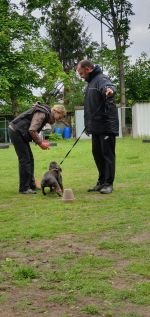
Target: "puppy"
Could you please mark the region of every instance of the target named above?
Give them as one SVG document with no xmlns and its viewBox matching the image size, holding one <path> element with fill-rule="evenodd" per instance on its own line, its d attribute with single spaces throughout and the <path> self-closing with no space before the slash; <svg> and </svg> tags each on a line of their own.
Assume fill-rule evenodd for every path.
<svg viewBox="0 0 150 317">
<path fill-rule="evenodd" d="M 49 187 L 51 192 L 55 191 L 56 192 L 58 196 L 62 196 L 63 190 L 62 176 L 61 174 L 62 170 L 60 166 L 56 163 L 58 162 L 52 161 L 54 162 L 50 162 L 49 167 L 49 171 L 45 173 L 42 179 L 41 183 L 41 187 L 43 195 L 46 195 L 45 188 L 45 187 Z"/>
</svg>

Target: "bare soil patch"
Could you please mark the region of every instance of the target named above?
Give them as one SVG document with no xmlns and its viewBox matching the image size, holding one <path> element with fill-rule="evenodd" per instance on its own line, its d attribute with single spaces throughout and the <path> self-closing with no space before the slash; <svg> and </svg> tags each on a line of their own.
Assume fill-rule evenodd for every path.
<svg viewBox="0 0 150 317">
<path fill-rule="evenodd" d="M 93 316 L 82 311 L 82 307 L 86 305 L 96 305 L 99 309 L 100 313 L 96 315 L 101 317 L 109 316 L 103 312 L 109 310 L 110 303 L 102 302 L 98 299 L 89 297 L 77 298 L 76 302 L 71 304 L 55 302 L 56 301 L 49 301 L 49 297 L 58 295 L 56 289 L 44 289 L 40 288 L 40 283 L 38 279 L 33 280 L 32 282 L 24 286 L 19 286 L 10 279 L 9 278 L 0 283 L 0 299 L 1 297 L 0 314 L 1 317 L 39 317 L 43 316 L 54 317 L 86 317 Z M 79 236 L 68 234 L 57 237 L 51 240 L 31 240 L 10 242 L 1 243 L 1 251 L 0 260 L 3 261 L 11 259 L 16 261 L 22 265 L 31 265 L 41 271 L 49 270 L 50 271 L 55 269 L 55 265 L 50 259 L 70 254 L 74 256 L 73 261 L 75 257 L 80 257 L 87 254 L 105 257 L 108 259 L 114 259 L 114 269 L 116 272 L 120 271 L 129 264 L 129 261 L 121 259 L 119 255 L 107 250 L 101 250 L 85 242 L 79 241 Z M 110 307 L 111 312 L 110 316 L 115 317 L 120 317 L 122 312 L 130 312 L 128 313 L 138 312 L 143 317 L 147 317 L 149 316 L 147 308 L 143 307 L 143 309 L 137 305 L 125 304 L 123 308 L 118 308 Z M 130 286 L 130 282 L 124 278 L 120 279 L 115 278 L 112 283 L 114 287 L 122 289 Z"/>
</svg>

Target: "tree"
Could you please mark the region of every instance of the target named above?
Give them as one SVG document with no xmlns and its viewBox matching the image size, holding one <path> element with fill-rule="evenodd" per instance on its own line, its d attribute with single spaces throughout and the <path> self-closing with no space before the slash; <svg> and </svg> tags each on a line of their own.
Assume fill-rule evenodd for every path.
<svg viewBox="0 0 150 317">
<path fill-rule="evenodd" d="M 63 70 L 62 64 L 59 60 L 57 53 L 49 48 L 49 45 L 47 40 L 38 39 L 37 41 L 37 39 L 31 43 L 29 40 L 28 45 L 26 45 L 26 50 L 30 64 L 38 76 L 38 78 L 37 82 L 35 86 L 41 89 L 41 98 L 47 103 L 51 103 L 51 92 L 53 89 L 55 84 L 58 79 L 62 81 L 66 80 L 67 76 Z"/>
<path fill-rule="evenodd" d="M 137 101 L 150 101 L 150 70 L 150 58 L 148 58 L 147 54 L 143 52 L 140 57 L 136 60 L 135 64 L 127 68 L 125 77 L 126 79 L 126 85 L 128 104 L 130 105 L 134 104 Z"/>
<path fill-rule="evenodd" d="M 104 72 L 108 73 L 108 76 L 110 76 L 115 84 L 117 89 L 116 96 L 116 100 L 119 105 L 120 103 L 120 91 L 119 87 L 118 68 L 118 60 L 116 54 L 116 49 L 108 49 L 107 46 L 103 46 L 103 47 L 100 51 L 98 56 L 97 57 L 94 61 L 99 64 L 102 65 L 103 63 L 103 66 Z M 130 67 L 129 57 L 125 55 L 124 56 L 124 68 L 125 72 L 128 67 Z"/>
<path fill-rule="evenodd" d="M 83 92 L 85 85 L 84 81 L 82 81 L 79 79 L 74 71 L 75 70 L 73 70 L 69 72 L 68 79 L 65 86 L 66 88 L 67 93 L 65 94 L 64 99 L 65 104 L 67 104 L 67 110 L 73 112 L 76 106 L 82 106 L 83 104 Z"/>
<path fill-rule="evenodd" d="M 83 30 L 83 24 L 77 13 L 76 9 L 72 5 L 71 0 L 62 0 L 53 4 L 50 14 L 50 21 L 48 18 L 47 25 L 47 30 L 49 35 L 51 48 L 55 50 L 58 54 L 60 60 L 64 68 L 67 72 L 72 69 L 77 62 L 85 57 L 87 47 L 90 42 L 89 36 L 86 36 L 86 30 Z"/>
<path fill-rule="evenodd" d="M 125 98 L 125 89 L 124 66 L 124 54 L 126 49 L 128 45 L 129 36 L 130 24 L 129 16 L 133 15 L 132 9 L 132 5 L 129 1 L 125 0 L 103 0 L 99 1 L 91 0 L 75 0 L 75 2 L 78 6 L 83 8 L 89 12 L 93 16 L 98 20 L 104 24 L 108 29 L 109 34 L 114 37 L 118 67 L 118 74 L 120 85 L 120 89 L 121 105 L 123 109 L 126 103 Z M 122 112 L 122 125 L 123 131 L 125 128 L 125 115 L 123 110 Z"/>
<path fill-rule="evenodd" d="M 68 78 L 69 79 L 65 78 L 64 85 L 64 102 L 67 109 L 73 111 L 75 106 L 81 104 L 82 100 L 81 96 L 82 92 L 80 94 L 79 87 L 81 85 L 75 76 L 70 72 L 79 61 L 86 57 L 92 58 L 98 50 L 99 46 L 97 42 L 90 41 L 90 37 L 86 35 L 86 30 L 84 30 L 84 25 L 80 18 L 76 9 L 72 4 L 72 0 L 62 0 L 53 4 L 46 22 L 48 36 L 50 37 L 46 39 L 49 40 L 51 48 L 58 53 L 59 60 L 60 60 L 63 66 L 64 71 L 68 74 Z"/>
<path fill-rule="evenodd" d="M 0 54 L 1 58 L 0 79 L 0 88 L 1 98 L 6 104 L 10 104 L 12 107 L 12 112 L 14 115 L 18 112 L 19 104 L 19 96 L 24 97 L 28 93 L 29 96 L 30 90 L 28 86 L 31 84 L 31 79 L 33 83 L 36 75 L 32 69 L 31 69 L 26 55 L 24 55 L 24 50 L 23 46 L 25 41 L 29 38 L 31 39 L 33 36 L 33 29 L 34 31 L 34 35 L 37 30 L 37 26 L 34 18 L 25 14 L 21 16 L 17 11 L 17 6 L 12 4 L 7 0 L 2 0 L 0 8 Z"/>
<path fill-rule="evenodd" d="M 29 12 L 28 14 L 25 7 L 23 13 L 18 13 L 16 5 L 12 5 L 6 0 L 2 0 L 0 11 L 0 54 L 1 58 L 0 79 L 0 88 L 1 104 L 8 106 L 14 116 L 20 111 L 20 106 L 29 105 L 33 100 L 33 88 L 41 87 L 47 91 L 51 90 L 58 76 L 60 76 L 63 72 L 62 66 L 55 52 L 51 52 L 45 41 L 40 40 L 38 31 L 39 25 L 36 20 Z"/>
<path fill-rule="evenodd" d="M 61 0 L 56 3 L 56 1 L 43 0 L 39 3 L 30 1 L 27 1 L 29 10 L 31 10 L 37 6 L 41 8 L 41 12 L 44 14 L 40 20 L 44 23 L 46 22 L 47 33 L 48 33 L 47 41 L 49 41 L 49 47 L 58 53 L 58 57 L 62 64 L 67 76 L 63 79 L 64 87 L 64 101 L 67 108 L 73 112 L 75 105 L 81 105 L 83 100 L 82 93 L 82 84 L 76 77 L 71 70 L 74 69 L 74 65 L 80 60 L 86 57 L 90 59 L 97 55 L 100 48 L 97 42 L 90 41 L 90 36 L 86 36 L 86 31 L 79 15 L 73 4 L 72 0 Z M 51 97 L 48 91 L 44 95 L 45 99 L 49 98 Z"/>
<path fill-rule="evenodd" d="M 67 75 L 64 73 L 62 65 L 58 58 L 57 53 L 50 48 L 47 41 L 41 39 L 38 32 L 39 24 L 24 7 L 22 13 L 18 13 L 16 5 L 10 5 L 9 1 L 3 0 L 2 6 L 0 8 L 0 48 L 1 58 L 0 81 L 0 94 L 1 98 L 0 103 L 5 112 L 9 110 L 15 116 L 21 111 L 25 110 L 35 99 L 33 95 L 33 88 L 40 88 L 41 93 L 42 95 L 40 99 L 48 103 L 52 103 L 51 91 L 58 79 L 63 81 L 67 79 Z"/>
</svg>

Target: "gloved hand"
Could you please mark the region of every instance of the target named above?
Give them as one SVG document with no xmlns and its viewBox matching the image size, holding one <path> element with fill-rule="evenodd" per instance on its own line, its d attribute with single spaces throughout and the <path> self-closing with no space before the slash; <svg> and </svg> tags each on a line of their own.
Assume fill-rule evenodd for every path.
<svg viewBox="0 0 150 317">
<path fill-rule="evenodd" d="M 47 140 L 43 140 L 41 144 L 40 142 L 39 146 L 41 147 L 41 149 L 45 150 L 50 148 L 50 145 L 48 141 Z"/>
</svg>

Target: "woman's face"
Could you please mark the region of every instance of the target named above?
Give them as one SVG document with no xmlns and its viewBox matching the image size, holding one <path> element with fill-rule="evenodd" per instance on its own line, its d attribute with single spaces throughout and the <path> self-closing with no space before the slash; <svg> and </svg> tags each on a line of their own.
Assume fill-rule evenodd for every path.
<svg viewBox="0 0 150 317">
<path fill-rule="evenodd" d="M 55 120 L 59 120 L 63 118 L 64 117 L 64 113 L 61 111 L 54 109 L 53 110 L 53 115 L 55 119 Z"/>
</svg>

